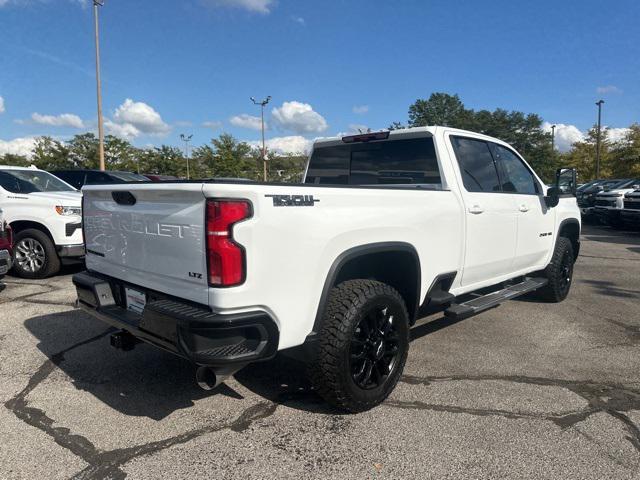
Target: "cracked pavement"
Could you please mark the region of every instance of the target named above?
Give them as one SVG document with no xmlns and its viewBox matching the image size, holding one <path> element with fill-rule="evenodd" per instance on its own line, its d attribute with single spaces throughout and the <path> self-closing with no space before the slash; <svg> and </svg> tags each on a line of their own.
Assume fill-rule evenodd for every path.
<svg viewBox="0 0 640 480">
<path fill-rule="evenodd" d="M 402 381 L 384 405 L 360 415 L 343 415 L 327 407 L 308 386 L 302 364 L 282 356 L 270 362 L 247 367 L 214 392 L 201 391 L 194 383 L 195 369 L 184 360 L 142 344 L 130 352 L 119 352 L 109 347 L 107 326 L 73 308 L 75 293 L 70 280 L 77 268 L 67 268 L 64 275 L 43 281 L 29 281 L 6 277 L 7 287 L 0 295 L 0 478 L 285 478 L 624 478 L 640 479 L 640 234 L 585 225 L 582 250 L 569 299 L 560 304 L 542 304 L 531 298 L 518 299 L 461 322 L 451 322 L 438 315 L 426 317 L 413 328 L 410 354 Z"/>
</svg>

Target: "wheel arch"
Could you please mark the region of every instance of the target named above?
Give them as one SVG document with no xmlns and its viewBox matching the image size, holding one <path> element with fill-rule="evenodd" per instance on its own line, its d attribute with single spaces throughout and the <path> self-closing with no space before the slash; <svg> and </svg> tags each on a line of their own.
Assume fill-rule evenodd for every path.
<svg viewBox="0 0 640 480">
<path fill-rule="evenodd" d="M 559 237 L 563 237 L 567 238 L 571 241 L 573 249 L 574 254 L 574 258 L 577 259 L 579 254 L 580 248 L 580 233 L 581 229 L 580 224 L 578 220 L 573 218 L 569 218 L 562 221 L 559 226 L 558 230 L 558 234 L 556 238 L 556 244 Z"/>
<path fill-rule="evenodd" d="M 11 221 L 10 225 L 14 233 L 14 237 L 21 231 L 28 229 L 36 229 L 41 231 L 47 235 L 55 246 L 55 242 L 53 236 L 48 228 L 43 224 L 35 221 L 27 220 L 16 220 L 12 222 Z"/>
<path fill-rule="evenodd" d="M 415 320 L 420 303 L 421 285 L 421 269 L 419 256 L 413 245 L 405 242 L 380 242 L 353 247 L 340 254 L 333 262 L 325 280 L 313 327 L 313 332 L 318 332 L 322 324 L 322 319 L 331 289 L 343 281 L 357 279 L 371 279 L 380 281 L 389 285 L 396 289 L 404 299 L 409 315 L 411 325 Z"/>
</svg>

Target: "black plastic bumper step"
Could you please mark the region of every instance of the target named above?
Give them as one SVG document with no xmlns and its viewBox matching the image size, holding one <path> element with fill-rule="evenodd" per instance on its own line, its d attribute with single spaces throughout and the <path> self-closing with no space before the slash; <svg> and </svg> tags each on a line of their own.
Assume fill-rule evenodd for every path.
<svg viewBox="0 0 640 480">
<path fill-rule="evenodd" d="M 445 316 L 449 318 L 458 319 L 463 319 L 498 305 L 503 302 L 517 297 L 538 289 L 547 284 L 548 280 L 544 278 L 526 278 L 523 282 L 509 286 L 500 290 L 459 303 L 455 303 L 445 310 Z"/>
</svg>

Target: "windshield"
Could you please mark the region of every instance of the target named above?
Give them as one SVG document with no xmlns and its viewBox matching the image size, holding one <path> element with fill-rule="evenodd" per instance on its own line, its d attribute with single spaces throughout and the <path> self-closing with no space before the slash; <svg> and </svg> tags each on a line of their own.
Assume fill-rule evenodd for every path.
<svg viewBox="0 0 640 480">
<path fill-rule="evenodd" d="M 129 172 L 113 171 L 108 171 L 109 175 L 125 182 L 148 182 L 149 179 L 141 175 Z"/>
<path fill-rule="evenodd" d="M 75 189 L 48 172 L 37 170 L 4 170 L 0 172 L 0 186 L 10 193 L 21 193 L 25 194 L 37 192 L 71 192 L 76 191 Z"/>
<path fill-rule="evenodd" d="M 639 179 L 633 179 L 626 181 L 615 188 L 621 189 L 624 188 L 632 188 L 634 184 L 635 185 L 639 184 Z"/>
</svg>

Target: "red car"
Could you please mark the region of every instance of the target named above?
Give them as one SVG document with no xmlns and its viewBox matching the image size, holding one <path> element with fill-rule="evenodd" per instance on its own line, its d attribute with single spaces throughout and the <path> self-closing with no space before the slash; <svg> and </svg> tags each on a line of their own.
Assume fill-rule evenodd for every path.
<svg viewBox="0 0 640 480">
<path fill-rule="evenodd" d="M 1 209 L 0 211 L 0 279 L 8 272 L 11 267 L 12 251 L 12 235 L 11 228 L 6 223 L 3 218 Z"/>
</svg>

